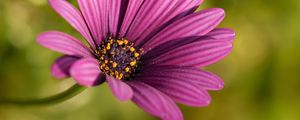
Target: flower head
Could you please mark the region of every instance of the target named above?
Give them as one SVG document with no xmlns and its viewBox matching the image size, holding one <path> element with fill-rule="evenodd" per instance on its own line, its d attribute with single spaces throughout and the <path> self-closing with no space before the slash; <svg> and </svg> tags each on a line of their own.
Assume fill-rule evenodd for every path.
<svg viewBox="0 0 300 120">
<path fill-rule="evenodd" d="M 89 47 L 86 46 L 77 39 L 65 33 L 54 31 L 45 32 L 40 34 L 37 39 L 38 43 L 47 48 L 66 54 L 57 59 L 51 67 L 51 72 L 53 76 L 60 79 L 71 76 L 81 85 L 86 86 L 94 86 L 104 82 L 107 82 L 113 93 L 118 99 L 123 101 L 131 99 L 135 103 L 147 112 L 164 120 L 182 120 L 183 116 L 175 102 L 191 106 L 207 106 L 211 100 L 207 90 L 219 90 L 223 88 L 223 81 L 211 72 L 199 69 L 214 63 L 220 60 L 230 53 L 235 34 L 232 30 L 224 28 L 214 28 L 224 19 L 224 11 L 219 8 L 206 9 L 195 13 L 195 9 L 202 3 L 202 0 L 78 0 L 80 10 L 75 7 L 65 0 L 48 0 L 51 6 L 59 14 L 87 40 Z"/>
</svg>

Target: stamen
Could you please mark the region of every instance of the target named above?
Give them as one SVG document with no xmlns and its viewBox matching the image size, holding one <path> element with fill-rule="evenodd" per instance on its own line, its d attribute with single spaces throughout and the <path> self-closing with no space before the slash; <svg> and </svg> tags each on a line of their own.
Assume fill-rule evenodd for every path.
<svg viewBox="0 0 300 120">
<path fill-rule="evenodd" d="M 110 37 L 109 38 L 108 40 L 102 41 L 101 45 L 96 52 L 98 56 L 100 64 L 100 70 L 104 73 L 114 77 L 117 79 L 122 80 L 128 80 L 132 79 L 139 70 L 140 60 L 140 55 L 144 52 L 140 49 L 135 48 L 133 43 L 125 39 L 114 39 Z"/>
</svg>

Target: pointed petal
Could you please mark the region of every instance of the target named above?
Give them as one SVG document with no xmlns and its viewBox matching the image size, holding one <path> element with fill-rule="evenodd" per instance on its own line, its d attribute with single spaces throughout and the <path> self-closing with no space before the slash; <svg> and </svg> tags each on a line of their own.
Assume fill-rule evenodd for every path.
<svg viewBox="0 0 300 120">
<path fill-rule="evenodd" d="M 158 46 L 153 49 L 145 54 L 144 53 L 143 59 L 151 59 L 156 57 L 162 54 L 179 47 L 189 44 L 193 44 L 193 42 L 209 40 L 218 41 L 226 41 L 233 42 L 233 40 L 235 37 L 235 33 L 233 30 L 226 28 L 216 28 L 205 35 L 203 36 L 197 36 L 187 37 L 175 39 L 173 40 Z"/>
<path fill-rule="evenodd" d="M 173 1 L 166 1 L 164 2 L 169 2 L 173 4 L 168 5 L 166 9 L 164 10 L 164 14 L 161 14 L 150 26 L 146 27 L 145 28 L 144 32 L 141 32 L 140 36 L 138 38 L 135 42 L 136 45 L 139 46 L 148 40 L 149 40 L 154 36 L 160 31 L 167 26 L 175 21 L 188 15 L 193 13 L 196 9 L 203 1 L 204 0 L 176 0 L 178 1 L 171 0 Z"/>
<path fill-rule="evenodd" d="M 94 50 L 95 48 L 95 44 L 87 26 L 83 17 L 79 10 L 69 3 L 68 1 L 64 0 L 49 0 L 49 2 L 53 9 L 60 15 L 73 27 L 80 33 L 82 34 L 91 46 Z"/>
<path fill-rule="evenodd" d="M 101 28 L 102 26 L 100 6 L 99 5 L 105 0 L 77 0 L 80 7 L 80 9 L 89 28 L 89 29 L 94 37 L 97 44 L 98 45 L 100 45 L 101 41 L 102 40 L 104 36 L 103 37 L 103 32 Z"/>
<path fill-rule="evenodd" d="M 78 60 L 81 59 L 77 57 L 64 55 L 65 56 L 60 57 L 52 64 L 51 68 L 51 72 L 52 76 L 56 78 L 57 79 L 62 79 L 70 76 L 70 68 L 73 64 L 74 63 Z"/>
<path fill-rule="evenodd" d="M 188 66 L 200 67 L 204 67 L 214 63 L 222 59 L 229 54 L 232 49 L 232 44 L 229 42 L 210 40 L 202 40 L 204 41 L 199 41 L 176 48 L 167 52 L 147 61 L 143 61 L 146 63 L 144 64 L 167 65 Z"/>
<path fill-rule="evenodd" d="M 127 11 L 126 11 L 125 15 L 120 31 L 120 36 L 121 38 L 125 37 L 126 34 L 129 28 L 129 27 L 134 19 L 137 13 L 142 5 L 144 1 L 145 0 L 129 0 Z"/>
<path fill-rule="evenodd" d="M 175 101 L 186 105 L 193 106 L 206 106 L 210 104 L 211 99 L 207 91 L 199 86 L 199 85 L 193 82 L 190 82 L 181 78 L 175 77 L 170 75 L 152 74 L 150 75 L 144 75 L 137 78 L 137 80 L 139 80 L 144 82 L 150 85 L 164 93 L 170 97 Z M 171 74 L 169 73 L 168 73 L 166 74 Z"/>
<path fill-rule="evenodd" d="M 128 31 L 128 33 L 126 37 L 130 40 L 134 41 L 140 37 L 141 33 L 142 35 L 144 31 L 148 29 L 152 26 L 157 26 L 156 23 L 157 22 L 162 21 L 160 20 L 164 17 L 163 16 L 167 15 L 168 11 L 176 5 L 176 2 L 179 0 L 171 0 L 173 1 L 167 0 L 145 0 L 145 1 L 137 14 Z"/>
<path fill-rule="evenodd" d="M 222 9 L 217 8 L 213 8 L 211 9 L 203 10 L 200 12 L 189 15 L 173 23 L 160 32 L 154 37 L 143 45 L 142 47 L 144 50 L 146 52 L 162 44 L 179 38 L 195 36 L 202 36 L 206 34 L 212 30 L 223 20 L 224 16 L 224 10 Z"/>
<path fill-rule="evenodd" d="M 97 60 L 94 58 L 84 58 L 79 60 L 73 64 L 70 71 L 71 75 L 78 83 L 79 84 L 85 86 L 94 86 L 99 84 L 103 82 L 104 82 L 104 80 L 100 70 L 98 66 L 99 65 Z"/>
<path fill-rule="evenodd" d="M 143 77 L 149 78 L 153 77 L 159 79 L 161 78 L 166 80 L 175 81 L 182 81 L 187 83 L 196 84 L 198 85 L 200 89 L 209 90 L 220 90 L 223 88 L 224 84 L 223 80 L 216 75 L 210 72 L 193 67 L 189 67 L 171 66 L 152 66 L 144 69 L 143 72 L 142 76 L 139 77 L 145 78 Z"/>
<path fill-rule="evenodd" d="M 68 55 L 82 57 L 91 57 L 92 55 L 88 48 L 84 45 L 77 39 L 67 34 L 61 32 L 55 31 L 50 31 L 42 33 L 37 37 L 37 42 L 41 45 L 52 50 Z"/>
<path fill-rule="evenodd" d="M 133 95 L 132 101 L 135 103 L 145 111 L 151 114 L 152 115 L 156 116 L 163 120 L 183 120 L 183 118 L 182 114 L 180 110 L 177 106 L 174 101 L 164 94 L 160 92 L 154 88 L 144 83 L 137 81 L 133 81 L 135 82 L 129 82 L 129 85 L 132 86 L 134 93 L 134 97 Z"/>
<path fill-rule="evenodd" d="M 129 86 L 124 82 L 120 80 L 118 80 L 110 76 L 106 75 L 106 79 L 108 83 L 108 84 L 111 89 L 113 93 L 118 99 L 122 101 L 126 101 L 132 98 L 133 94 L 133 92 L 130 86 Z"/>
<path fill-rule="evenodd" d="M 209 32 L 209 33 L 204 36 L 206 37 L 210 37 L 216 39 L 214 40 L 219 40 L 233 42 L 233 41 L 235 38 L 235 32 L 233 30 L 226 28 L 219 28 L 215 29 Z"/>
</svg>

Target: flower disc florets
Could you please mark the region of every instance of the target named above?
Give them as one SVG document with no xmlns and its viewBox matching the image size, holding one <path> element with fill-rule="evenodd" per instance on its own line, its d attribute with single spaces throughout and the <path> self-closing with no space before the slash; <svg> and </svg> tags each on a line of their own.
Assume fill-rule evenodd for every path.
<svg viewBox="0 0 300 120">
<path fill-rule="evenodd" d="M 126 39 L 122 38 L 123 39 L 117 39 L 109 37 L 107 40 L 102 41 L 100 47 L 98 47 L 98 49 L 97 53 L 100 64 L 100 70 L 104 73 L 114 77 L 120 80 L 129 80 L 135 77 L 136 73 L 139 71 L 140 65 L 140 61 L 141 55 L 143 51 L 134 47 L 134 43 L 131 42 Z"/>
</svg>

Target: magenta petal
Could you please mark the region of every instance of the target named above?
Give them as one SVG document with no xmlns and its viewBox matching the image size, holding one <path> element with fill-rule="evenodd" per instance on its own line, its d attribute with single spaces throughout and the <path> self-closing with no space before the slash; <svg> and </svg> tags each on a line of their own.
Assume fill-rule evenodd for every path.
<svg viewBox="0 0 300 120">
<path fill-rule="evenodd" d="M 129 1 L 126 13 L 125 12 L 125 16 L 120 30 L 120 37 L 125 37 L 126 32 L 128 31 L 129 27 L 134 19 L 136 14 L 137 14 L 138 11 L 144 1 L 145 0 L 129 0 Z"/>
<path fill-rule="evenodd" d="M 176 39 L 173 40 L 158 46 L 154 48 L 150 51 L 146 53 L 143 57 L 144 57 L 144 60 L 146 60 L 154 58 L 162 54 L 179 47 L 189 44 L 193 44 L 193 42 L 203 41 L 208 40 L 218 41 L 222 41 L 226 42 L 227 41 L 232 42 L 235 37 L 235 33 L 233 30 L 226 28 L 216 28 L 208 33 L 204 36 L 197 36 L 187 37 Z"/>
<path fill-rule="evenodd" d="M 115 37 L 117 36 L 119 19 L 121 10 L 121 5 L 124 0 L 109 0 L 109 22 L 108 20 L 109 24 L 109 29 L 112 36 Z"/>
<path fill-rule="evenodd" d="M 185 17 L 171 24 L 163 30 L 159 32 L 159 33 L 146 43 L 142 46 L 145 52 L 146 52 L 157 46 L 172 40 L 185 37 L 196 36 L 202 36 L 206 34 L 212 30 L 223 20 L 224 16 L 224 10 L 222 9 L 217 8 L 213 8 L 211 9 L 203 10 L 197 13 L 192 14 Z"/>
<path fill-rule="evenodd" d="M 233 30 L 226 28 L 217 28 L 213 30 L 206 34 L 205 37 L 210 37 L 215 39 L 216 40 L 227 41 L 232 42 L 235 38 L 235 32 Z"/>
<path fill-rule="evenodd" d="M 98 61 L 94 58 L 84 58 L 79 60 L 73 64 L 70 71 L 71 75 L 78 83 L 79 84 L 85 86 L 94 86 L 99 84 L 103 82 L 103 80 L 101 72 L 98 66 L 100 66 L 99 65 Z"/>
<path fill-rule="evenodd" d="M 57 79 L 62 79 L 70 76 L 70 68 L 73 64 L 75 62 L 80 59 L 80 58 L 72 56 L 65 56 L 67 55 L 60 57 L 52 64 L 51 68 L 51 72 L 52 76 L 56 78 Z"/>
<path fill-rule="evenodd" d="M 132 100 L 135 103 L 145 111 L 151 114 L 152 115 L 156 116 L 163 120 L 183 120 L 183 116 L 180 110 L 177 106 L 174 101 L 164 94 L 160 92 L 154 88 L 144 83 L 137 81 L 133 81 L 135 82 L 129 82 L 129 85 L 132 86 L 134 93 Z"/>
<path fill-rule="evenodd" d="M 95 48 L 95 44 L 87 26 L 83 17 L 79 10 L 72 5 L 68 2 L 65 0 L 49 0 L 49 2 L 54 10 L 60 15 L 72 26 L 80 33 L 82 34 L 91 46 L 94 50 Z"/>
<path fill-rule="evenodd" d="M 41 33 L 37 38 L 37 42 L 43 46 L 52 50 L 63 53 L 67 55 L 82 57 L 91 57 L 92 55 L 88 48 L 84 45 L 77 39 L 67 34 L 61 32 L 55 31 L 49 31 L 47 32 Z"/>
<path fill-rule="evenodd" d="M 164 93 L 170 97 L 177 102 L 187 105 L 192 106 L 206 106 L 210 104 L 211 99 L 209 95 L 206 90 L 203 89 L 193 82 L 188 82 L 185 80 L 181 78 L 173 78 L 175 77 L 164 75 L 166 76 L 160 75 L 148 75 L 146 76 L 142 76 L 136 79 L 142 81 L 150 85 Z"/>
<path fill-rule="evenodd" d="M 135 20 L 133 21 L 131 26 L 128 31 L 127 38 L 130 40 L 135 41 L 138 39 L 143 39 L 138 37 L 141 37 L 141 35 L 145 35 L 146 33 L 144 32 L 149 31 L 151 31 L 150 32 L 160 24 L 162 24 L 165 19 L 163 18 L 168 15 L 170 15 L 168 13 L 176 4 L 178 0 L 145 0 L 140 10 L 137 14 Z"/>
<path fill-rule="evenodd" d="M 108 84 L 111 89 L 113 93 L 118 99 L 122 101 L 126 101 L 132 98 L 133 95 L 133 91 L 130 86 L 129 86 L 124 82 L 120 80 L 118 80 L 110 76 L 106 75 L 106 79 L 108 83 Z"/>
<path fill-rule="evenodd" d="M 149 78 L 153 77 L 159 79 L 159 77 L 166 80 L 175 81 L 182 81 L 187 83 L 196 84 L 201 88 L 199 89 L 210 90 L 220 90 L 223 88 L 224 84 L 223 80 L 216 75 L 210 72 L 193 67 L 189 67 L 171 66 L 154 66 L 144 69 L 142 76 L 139 77 L 145 78 L 143 77 Z"/>
<path fill-rule="evenodd" d="M 226 41 L 205 40 L 203 41 L 199 41 L 179 47 L 154 58 L 150 60 L 145 62 L 146 64 L 167 65 L 187 66 L 204 67 L 208 65 L 212 64 L 222 59 L 229 54 L 232 48 L 232 44 L 231 43 Z"/>
<path fill-rule="evenodd" d="M 100 9 L 101 9 L 100 6 L 104 0 L 77 0 L 80 7 L 80 9 L 84 17 L 85 21 L 86 21 L 93 36 L 94 37 L 97 44 L 98 45 L 99 45 L 101 41 L 104 37 L 104 34 L 101 28 L 102 28 L 101 14 Z"/>
<path fill-rule="evenodd" d="M 143 43 L 150 39 L 161 30 L 170 24 L 179 19 L 193 13 L 196 9 L 203 1 L 204 0 L 176 0 L 168 1 L 166 0 L 166 2 L 170 2 L 170 5 L 167 6 L 164 11 L 164 14 L 161 14 L 149 27 L 145 27 L 145 31 L 141 33 L 137 40 L 135 42 L 136 45 L 138 46 Z M 176 4 L 173 4 L 174 3 Z"/>
</svg>

